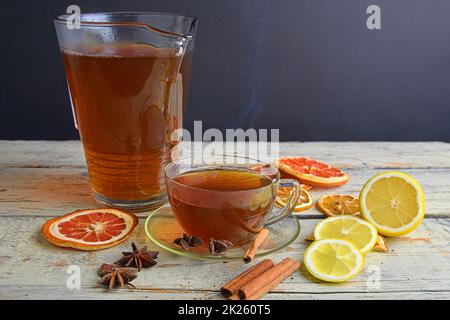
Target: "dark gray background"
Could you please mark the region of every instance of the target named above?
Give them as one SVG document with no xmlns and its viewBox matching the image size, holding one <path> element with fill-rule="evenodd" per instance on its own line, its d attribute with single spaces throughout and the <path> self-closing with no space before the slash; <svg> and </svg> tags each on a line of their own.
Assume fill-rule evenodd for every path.
<svg viewBox="0 0 450 320">
<path fill-rule="evenodd" d="M 192 128 L 192 120 L 204 120 L 203 128 L 280 128 L 280 140 L 450 140 L 450 0 L 389 0 L 384 1 L 346 0 L 272 0 L 115 0 L 29 1 L 2 1 L 1 39 L 0 139 L 71 139 L 79 137 L 73 125 L 63 68 L 52 22 L 52 17 L 64 12 L 69 4 L 78 4 L 84 12 L 122 10 L 178 12 L 198 16 L 200 23 L 195 53 L 188 111 L 185 127 Z M 366 7 L 371 4 L 379 4 L 382 10 L 382 30 L 371 31 L 366 28 Z"/>
</svg>

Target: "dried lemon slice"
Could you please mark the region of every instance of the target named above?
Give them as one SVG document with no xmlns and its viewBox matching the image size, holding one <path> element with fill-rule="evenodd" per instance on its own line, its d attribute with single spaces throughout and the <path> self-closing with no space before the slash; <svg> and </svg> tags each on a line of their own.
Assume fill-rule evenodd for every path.
<svg viewBox="0 0 450 320">
<path fill-rule="evenodd" d="M 358 215 L 360 210 L 359 199 L 351 195 L 346 195 L 332 194 L 330 195 L 324 195 L 320 197 L 317 203 L 317 208 L 327 216 L 350 215 Z"/>
</svg>

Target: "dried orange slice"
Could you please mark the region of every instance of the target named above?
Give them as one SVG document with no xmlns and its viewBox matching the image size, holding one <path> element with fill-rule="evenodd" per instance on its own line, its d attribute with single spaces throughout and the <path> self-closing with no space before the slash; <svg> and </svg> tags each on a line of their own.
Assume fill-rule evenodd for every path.
<svg viewBox="0 0 450 320">
<path fill-rule="evenodd" d="M 50 220 L 45 223 L 42 228 L 42 235 L 51 243 L 57 246 L 74 248 L 81 250 L 96 250 L 108 248 L 118 244 L 127 239 L 138 224 L 138 219 L 134 214 L 115 209 L 90 209 L 86 210 L 78 210 Z"/>
<path fill-rule="evenodd" d="M 358 215 L 360 211 L 359 199 L 351 195 L 346 195 L 333 194 L 329 195 L 324 195 L 320 197 L 317 203 L 317 208 L 327 216 L 350 215 Z"/>
<path fill-rule="evenodd" d="M 374 251 L 386 252 L 390 250 L 389 249 L 388 244 L 386 240 L 382 235 L 378 235 L 376 244 L 375 245 L 373 248 Z"/>
<path fill-rule="evenodd" d="M 329 187 L 342 185 L 348 182 L 349 176 L 334 166 L 305 157 L 284 157 L 286 158 L 281 158 L 275 161 L 274 164 L 279 170 L 299 179 L 303 183 L 315 186 Z"/>
<path fill-rule="evenodd" d="M 301 189 L 307 191 L 311 190 L 313 187 L 312 185 L 302 184 L 301 185 Z"/>
<path fill-rule="evenodd" d="M 308 191 L 302 189 L 301 192 L 299 199 L 293 211 L 296 212 L 300 212 L 308 209 L 312 207 L 313 203 L 312 198 Z M 290 195 L 292 191 L 292 188 L 282 187 L 280 187 L 277 194 L 277 197 L 275 201 L 275 205 L 279 207 L 284 207 L 287 203 L 289 199 Z"/>
</svg>

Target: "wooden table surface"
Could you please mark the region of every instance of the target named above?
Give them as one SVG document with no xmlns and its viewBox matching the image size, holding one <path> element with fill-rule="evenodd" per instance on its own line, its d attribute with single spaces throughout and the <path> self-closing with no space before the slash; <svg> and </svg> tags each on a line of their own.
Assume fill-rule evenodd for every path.
<svg viewBox="0 0 450 320">
<path fill-rule="evenodd" d="M 187 259 L 162 251 L 154 268 L 142 270 L 134 283 L 140 290 L 121 289 L 109 291 L 97 286 L 97 268 L 102 262 L 114 262 L 132 241 L 158 249 L 144 235 L 143 222 L 148 213 L 139 213 L 140 224 L 130 239 L 120 245 L 103 251 L 87 252 L 60 249 L 46 242 L 40 235 L 41 225 L 48 219 L 77 209 L 97 207 L 91 196 L 82 149 L 79 141 L 58 142 L 50 141 L 0 141 L 0 299 L 221 299 L 219 287 L 249 266 L 239 262 L 213 262 Z M 388 253 L 372 252 L 367 256 L 365 270 L 351 281 L 339 284 L 323 283 L 309 276 L 304 267 L 264 297 L 268 299 L 450 299 L 450 144 L 441 142 L 420 142 L 408 143 L 386 142 L 331 142 L 303 143 L 291 142 L 280 144 L 280 155 L 306 155 L 329 162 L 345 170 L 352 177 L 348 184 L 337 189 L 312 191 L 314 199 L 325 193 L 348 193 L 357 195 L 364 182 L 374 174 L 387 170 L 401 170 L 410 174 L 422 184 L 426 198 L 426 217 L 420 227 L 406 236 L 388 239 L 390 249 Z M 286 248 L 270 256 L 276 263 L 286 256 L 301 260 L 308 243 L 304 239 L 324 216 L 314 208 L 300 214 L 302 230 L 297 240 Z M 70 290 L 66 285 L 69 265 L 79 266 L 81 273 L 81 289 Z"/>
</svg>

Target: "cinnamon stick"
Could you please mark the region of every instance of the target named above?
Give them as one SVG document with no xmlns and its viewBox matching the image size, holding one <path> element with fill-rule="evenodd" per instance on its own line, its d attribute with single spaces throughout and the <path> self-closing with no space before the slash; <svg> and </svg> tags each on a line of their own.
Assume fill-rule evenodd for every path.
<svg viewBox="0 0 450 320">
<path fill-rule="evenodd" d="M 234 300 L 239 299 L 241 297 L 237 294 L 239 289 L 266 271 L 274 266 L 274 263 L 269 259 L 265 259 L 251 268 L 237 276 L 221 288 L 221 292 L 224 297 Z"/>
<path fill-rule="evenodd" d="M 258 299 L 275 287 L 281 282 L 288 277 L 300 267 L 300 263 L 290 258 L 286 258 L 281 262 L 277 264 L 260 275 L 248 283 L 243 286 L 239 289 L 239 295 L 242 299 L 249 300 L 253 300 Z"/>
<path fill-rule="evenodd" d="M 263 243 L 267 236 L 270 230 L 266 229 L 262 229 L 258 234 L 250 247 L 243 258 L 244 263 L 249 263 L 253 260 L 257 250 L 262 243 Z"/>
</svg>

